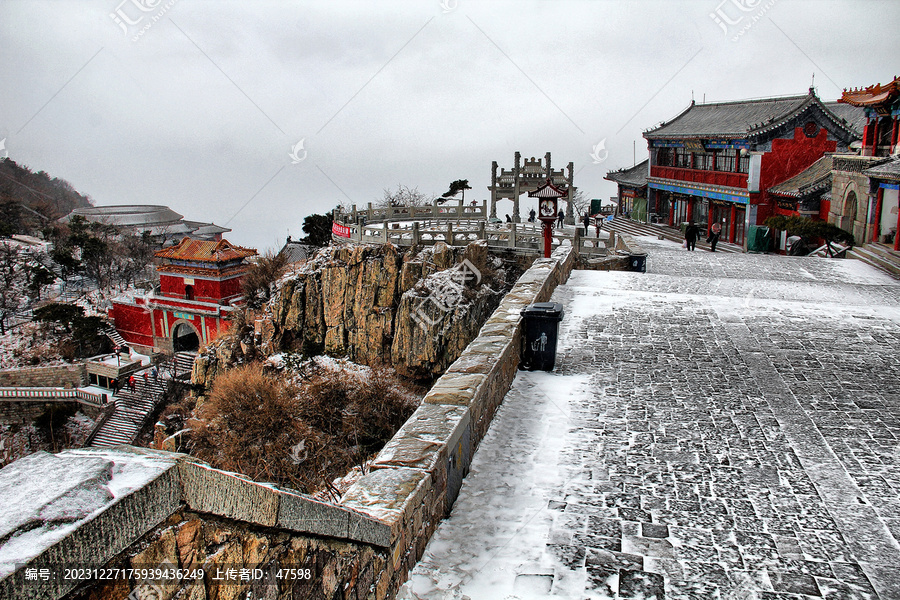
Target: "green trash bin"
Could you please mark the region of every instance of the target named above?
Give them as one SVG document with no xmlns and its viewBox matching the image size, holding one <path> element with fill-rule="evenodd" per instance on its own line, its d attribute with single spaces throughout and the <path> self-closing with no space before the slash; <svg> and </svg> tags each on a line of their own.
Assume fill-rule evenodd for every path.
<svg viewBox="0 0 900 600">
<path fill-rule="evenodd" d="M 524 370 L 537 370 L 552 371 L 555 365 L 556 351 L 558 340 L 558 325 L 563 316 L 563 307 L 560 303 L 552 302 L 529 304 L 522 312 L 524 336 L 523 345 L 523 354 L 520 368 Z"/>
</svg>

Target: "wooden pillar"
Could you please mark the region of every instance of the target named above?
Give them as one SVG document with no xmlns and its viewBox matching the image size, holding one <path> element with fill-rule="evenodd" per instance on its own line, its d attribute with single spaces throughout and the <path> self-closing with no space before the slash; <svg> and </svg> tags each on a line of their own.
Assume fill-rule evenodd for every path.
<svg viewBox="0 0 900 600">
<path fill-rule="evenodd" d="M 693 213 L 694 205 L 695 201 L 693 197 L 688 200 L 687 209 L 687 213 L 686 218 L 689 223 L 693 221 Z"/>
<path fill-rule="evenodd" d="M 709 205 L 707 223 L 707 236 L 708 238 L 711 232 L 711 227 L 714 221 L 714 206 L 711 202 Z"/>
<path fill-rule="evenodd" d="M 881 214 L 883 198 L 883 188 L 879 187 L 877 191 L 874 215 L 873 231 L 871 232 L 869 241 L 879 242 Z"/>
<path fill-rule="evenodd" d="M 728 237 L 727 241 L 730 243 L 734 243 L 736 227 L 736 205 L 732 203 L 730 211 L 729 228 Z"/>
<path fill-rule="evenodd" d="M 675 197 L 670 197 L 669 203 L 668 226 L 673 228 L 674 224 L 674 219 L 675 215 L 676 207 L 678 201 L 673 198 Z"/>
</svg>

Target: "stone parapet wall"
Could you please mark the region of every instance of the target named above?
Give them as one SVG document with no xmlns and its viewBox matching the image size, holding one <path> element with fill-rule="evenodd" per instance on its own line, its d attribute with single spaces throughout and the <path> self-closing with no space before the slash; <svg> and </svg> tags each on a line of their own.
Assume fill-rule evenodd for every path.
<svg viewBox="0 0 900 600">
<path fill-rule="evenodd" d="M 548 301 L 556 286 L 566 281 L 575 263 L 575 254 L 569 247 L 554 251 L 552 258 L 536 260 L 506 296 L 473 341 L 425 396 L 423 403 L 379 454 L 373 464 L 373 470 L 351 487 L 341 500 L 341 505 L 378 518 L 391 526 L 390 544 L 392 591 L 404 582 L 409 572 L 421 556 L 428 541 L 442 518 L 447 515 L 458 493 L 475 451 L 488 429 L 492 418 L 514 379 L 520 359 L 522 328 L 519 312 L 530 303 Z"/>
<path fill-rule="evenodd" d="M 7 545 L 27 534 L 30 544 L 5 547 L 7 563 L 0 563 L 0 597 L 92 599 L 147 593 L 148 586 L 156 585 L 159 598 L 235 598 L 254 590 L 253 596 L 284 600 L 297 597 L 383 600 L 394 597 L 443 517 L 449 513 L 475 451 L 512 382 L 519 364 L 522 330 L 519 313 L 529 303 L 547 301 L 558 284 L 565 282 L 575 263 L 575 253 L 562 247 L 549 259 L 539 259 L 522 276 L 469 345 L 425 397 L 423 404 L 379 454 L 371 471 L 354 484 L 336 505 L 220 470 L 184 455 L 127 447 L 33 454 L 0 470 L 0 507 L 8 493 L 10 502 L 38 477 L 52 488 L 41 493 L 48 501 L 2 519 L 10 530 L 0 532 Z M 277 568 L 311 568 L 311 579 L 292 586 L 265 587 L 253 582 L 231 584 L 223 595 L 209 575 L 202 581 L 108 582 L 75 589 L 76 582 L 57 577 L 49 581 L 25 581 L 26 568 L 77 563 L 87 567 L 140 567 L 211 568 L 217 565 Z M 75 492 L 82 501 L 70 507 L 68 498 Z"/>
<path fill-rule="evenodd" d="M 85 386 L 88 380 L 86 368 L 84 364 L 40 367 L 0 370 L 0 387 L 52 387 L 71 388 Z"/>
</svg>

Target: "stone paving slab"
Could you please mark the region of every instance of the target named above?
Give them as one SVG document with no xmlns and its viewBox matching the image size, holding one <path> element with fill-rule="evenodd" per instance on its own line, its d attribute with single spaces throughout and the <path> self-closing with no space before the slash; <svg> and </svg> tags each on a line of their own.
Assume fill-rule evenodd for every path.
<svg viewBox="0 0 900 600">
<path fill-rule="evenodd" d="M 664 598 L 750 600 L 900 598 L 900 449 L 900 284 L 857 261 L 685 252 L 675 245 L 642 238 L 650 254 L 647 274 L 575 271 L 552 299 L 565 305 L 556 372 L 519 374 L 478 451 L 451 516 L 440 526 L 402 594 L 409 598 Z"/>
</svg>

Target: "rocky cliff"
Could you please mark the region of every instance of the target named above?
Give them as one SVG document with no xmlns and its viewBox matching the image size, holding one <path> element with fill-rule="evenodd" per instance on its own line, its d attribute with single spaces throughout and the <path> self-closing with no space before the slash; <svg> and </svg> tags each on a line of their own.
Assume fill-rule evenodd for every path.
<svg viewBox="0 0 900 600">
<path fill-rule="evenodd" d="M 423 249 L 402 251 L 393 245 L 344 245 L 325 248 L 305 264 L 280 280 L 266 311 L 257 317 L 252 329 L 246 324 L 238 344 L 226 342 L 208 350 L 195 364 L 193 383 L 201 385 L 210 382 L 218 366 L 232 362 L 242 354 L 296 352 L 311 356 L 319 354 L 346 357 L 357 363 L 368 365 L 390 363 L 403 376 L 423 380 L 437 377 L 458 357 L 521 271 L 521 266 L 489 256 L 484 242 L 476 242 L 466 247 L 451 247 L 441 243 Z"/>
</svg>

